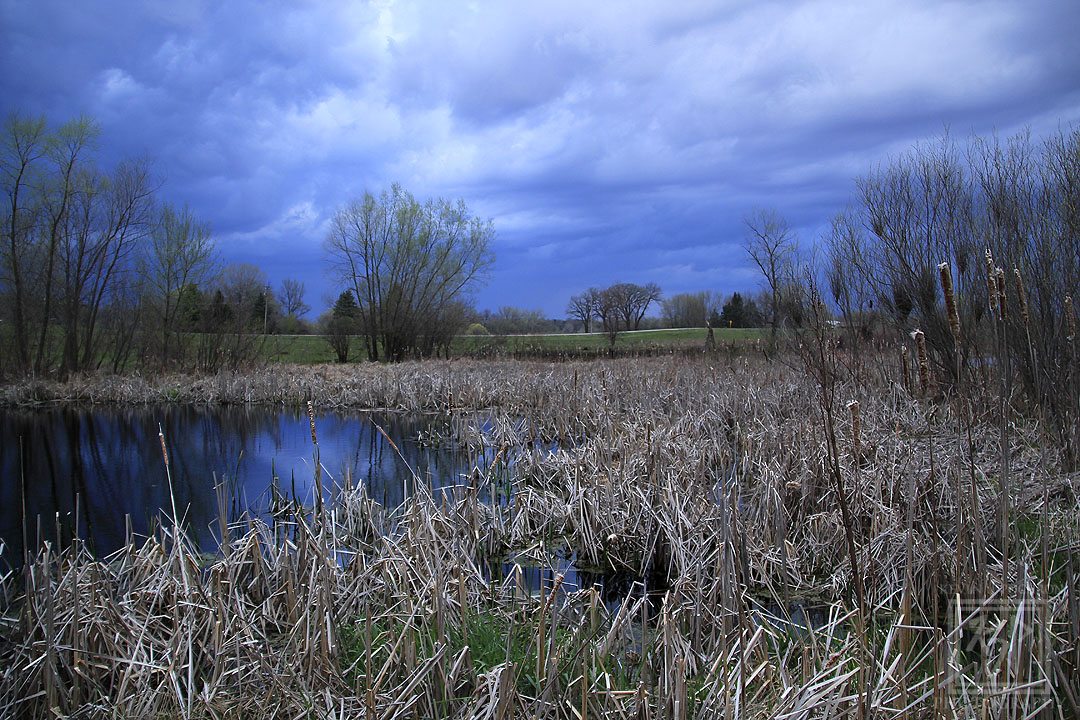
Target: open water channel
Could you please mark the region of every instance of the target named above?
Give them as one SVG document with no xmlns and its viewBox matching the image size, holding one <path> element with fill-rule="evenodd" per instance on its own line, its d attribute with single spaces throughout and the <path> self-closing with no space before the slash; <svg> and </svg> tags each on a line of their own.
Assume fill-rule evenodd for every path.
<svg viewBox="0 0 1080 720">
<path fill-rule="evenodd" d="M 144 537 L 173 513 L 173 501 L 190 538 L 205 552 L 216 551 L 219 511 L 218 484 L 226 488 L 225 510 L 231 521 L 245 514 L 269 518 L 273 492 L 311 506 L 315 495 L 315 452 L 307 413 L 297 408 L 167 405 L 131 408 L 83 408 L 68 406 L 49 409 L 0 410 L 0 578 L 22 565 L 26 545 L 33 551 L 44 542 L 63 547 L 77 534 L 99 558 L 123 547 L 131 533 Z M 363 485 L 369 497 L 389 508 L 397 507 L 415 491 L 415 482 L 423 482 L 437 499 L 442 489 L 465 483 L 474 466 L 487 467 L 497 453 L 489 443 L 471 453 L 447 439 L 447 418 L 440 415 L 354 412 L 321 412 L 316 418 L 324 501 L 332 502 L 335 488 Z M 543 583 L 550 588 L 555 575 L 564 575 L 561 594 L 594 585 L 612 607 L 638 586 L 634 578 L 590 572 L 575 565 L 574 557 L 554 555 L 544 564 L 520 563 L 519 582 L 535 593 Z M 489 569 L 493 575 L 509 575 L 514 563 L 495 560 Z M 171 475 L 166 472 L 159 431 L 165 435 Z M 472 418 L 482 431 L 491 430 L 484 418 Z"/>
<path fill-rule="evenodd" d="M 138 408 L 21 410 L 0 413 L 0 539 L 3 559 L 22 558 L 24 539 L 34 548 L 39 539 L 62 543 L 77 531 L 95 554 L 106 555 L 125 544 L 129 524 L 134 533 L 145 536 L 164 513 L 172 516 L 172 497 L 190 535 L 205 549 L 213 550 L 219 507 L 215 484 L 225 482 L 230 520 L 244 512 L 265 516 L 269 509 L 272 483 L 281 494 L 310 506 L 315 494 L 315 453 L 307 414 L 297 409 L 183 406 Z M 431 415 L 324 412 L 316 416 L 323 494 L 327 501 L 348 476 L 353 486 L 363 484 L 369 496 L 387 507 L 397 507 L 413 490 L 413 473 L 434 490 L 460 482 L 476 459 L 449 443 L 421 442 L 436 435 L 446 419 Z M 172 481 L 172 496 L 158 431 L 165 435 Z M 400 452 L 395 451 L 385 437 L 392 439 Z"/>
<path fill-rule="evenodd" d="M 173 499 L 189 536 L 207 553 L 216 550 L 220 503 L 215 485 L 224 483 L 229 520 L 246 513 L 268 519 L 273 491 L 311 506 L 316 492 L 314 448 L 307 413 L 297 408 L 162 405 L 132 408 L 60 408 L 0 411 L 0 574 L 22 566 L 25 546 L 38 549 L 43 541 L 62 547 L 76 534 L 101 558 L 125 545 L 129 531 L 143 537 L 173 512 Z M 363 485 L 369 497 L 391 509 L 413 494 L 415 481 L 425 483 L 438 500 L 440 489 L 464 483 L 475 465 L 486 468 L 497 452 L 490 447 L 472 453 L 445 439 L 448 421 L 445 415 L 353 412 L 319 412 L 316 421 L 324 500 L 332 502 L 334 487 Z M 565 590 L 598 584 L 609 598 L 628 591 L 627 581 L 578 571 L 572 558 L 553 557 L 547 566 L 522 566 L 522 582 L 531 589 L 565 571 Z M 168 451 L 171 487 L 161 449 L 159 430 L 164 434 Z M 492 567 L 494 573 L 508 573 L 511 564 Z M 486 419 L 472 418 L 485 431 Z"/>
</svg>

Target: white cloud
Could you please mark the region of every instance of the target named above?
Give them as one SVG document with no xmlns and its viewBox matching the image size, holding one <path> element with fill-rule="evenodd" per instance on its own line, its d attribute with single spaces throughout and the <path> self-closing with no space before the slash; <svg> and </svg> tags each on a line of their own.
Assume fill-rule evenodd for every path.
<svg viewBox="0 0 1080 720">
<path fill-rule="evenodd" d="M 121 69 L 113 67 L 108 69 L 101 73 L 102 99 L 107 103 L 123 101 L 138 93 L 142 88 L 130 75 Z"/>
</svg>

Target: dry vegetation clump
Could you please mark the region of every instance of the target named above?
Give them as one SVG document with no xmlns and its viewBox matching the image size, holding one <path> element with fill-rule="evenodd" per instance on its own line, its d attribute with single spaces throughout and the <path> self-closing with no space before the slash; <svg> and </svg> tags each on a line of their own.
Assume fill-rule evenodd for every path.
<svg viewBox="0 0 1080 720">
<path fill-rule="evenodd" d="M 845 353 L 825 337 L 773 362 L 754 356 L 617 360 L 587 363 L 465 362 L 268 370 L 259 375 L 72 382 L 32 389 L 36 400 L 265 402 L 443 412 L 453 440 L 494 452 L 440 502 L 423 492 L 401 508 L 384 508 L 352 489 L 323 511 L 285 518 L 272 530 L 255 521 L 235 528 L 214 559 L 199 558 L 169 532 L 102 562 L 77 549 L 43 552 L 7 583 L 8 605 L 0 654 L 0 713 L 44 717 L 50 713 L 137 717 L 316 716 L 510 718 L 1078 717 L 1080 478 L 1064 471 L 1037 413 L 1007 397 L 1003 433 L 993 381 L 922 394 L 898 351 Z M 574 591 L 561 573 L 536 596 L 525 591 L 518 566 L 499 576 L 502 560 L 527 558 L 638 578 L 634 591 L 606 604 L 594 589 Z M 28 390 L 9 388 L 7 402 L 26 402 Z"/>
</svg>

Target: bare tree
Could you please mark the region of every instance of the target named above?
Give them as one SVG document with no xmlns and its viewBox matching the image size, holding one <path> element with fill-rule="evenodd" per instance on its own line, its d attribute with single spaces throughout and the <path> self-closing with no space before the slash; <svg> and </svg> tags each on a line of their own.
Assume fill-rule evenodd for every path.
<svg viewBox="0 0 1080 720">
<path fill-rule="evenodd" d="M 631 283 L 619 283 L 609 287 L 606 291 L 609 295 L 609 301 L 614 303 L 623 321 L 625 330 L 638 330 L 641 322 L 650 304 L 660 300 L 662 292 L 659 286 L 654 283 L 649 283 L 643 286 Z"/>
<path fill-rule="evenodd" d="M 622 311 L 622 299 L 621 294 L 614 286 L 600 291 L 598 298 L 598 308 L 597 313 L 604 330 L 608 334 L 610 348 L 614 348 L 618 333 L 624 321 Z"/>
<path fill-rule="evenodd" d="M 38 248 L 42 255 L 39 266 L 40 272 L 36 284 L 40 291 L 39 336 L 33 372 L 39 374 L 48 370 L 50 326 L 53 315 L 53 302 L 59 295 L 57 288 L 61 266 L 60 251 L 71 225 L 77 221 L 77 204 L 82 194 L 88 192 L 83 166 L 86 155 L 93 149 L 100 131 L 97 125 L 84 116 L 63 124 L 52 133 L 45 148 L 50 178 L 41 186 L 42 210 L 41 240 Z"/>
<path fill-rule="evenodd" d="M 664 318 L 670 327 L 681 328 L 706 327 L 714 312 L 718 315 L 723 304 L 722 298 L 719 294 L 709 291 L 702 291 L 695 293 L 680 293 L 662 301 L 662 309 Z"/>
<path fill-rule="evenodd" d="M 3 278 L 6 300 L 5 305 L 11 308 L 14 332 L 13 345 L 17 372 L 26 372 L 30 367 L 30 354 L 29 305 L 32 288 L 28 287 L 33 262 L 32 251 L 33 236 L 38 210 L 34 182 L 46 155 L 48 140 L 48 128 L 45 118 L 26 118 L 15 111 L 6 117 L 2 130 L 3 136 L 0 151 L 0 181 L 5 199 L 4 209 Z"/>
<path fill-rule="evenodd" d="M 919 146 L 887 168 L 876 171 L 856 181 L 863 206 L 864 222 L 872 234 L 868 247 L 875 260 L 864 278 L 875 287 L 880 302 L 888 306 L 904 330 L 908 313 L 913 314 L 924 333 L 933 359 L 940 370 L 955 379 L 958 366 L 955 355 L 957 348 L 941 304 L 938 264 L 947 261 L 956 275 L 956 293 L 961 302 L 960 314 L 962 337 L 972 338 L 973 327 L 981 318 L 986 304 L 975 301 L 986 294 L 986 284 L 980 271 L 982 264 L 978 259 L 969 171 L 954 143 L 946 135 L 939 142 Z M 967 353 L 968 343 L 960 343 L 959 349 Z"/>
<path fill-rule="evenodd" d="M 96 330 L 102 305 L 112 287 L 129 268 L 140 241 L 146 237 L 152 225 L 152 194 L 154 190 L 146 160 L 123 162 L 109 175 L 91 171 L 85 172 L 83 189 L 75 196 L 66 229 L 60 245 L 62 275 L 61 314 L 64 339 L 61 374 L 80 371 L 92 366 L 98 354 Z"/>
<path fill-rule="evenodd" d="M 852 338 L 860 331 L 864 333 L 868 330 L 873 306 L 874 290 L 868 279 L 871 262 L 866 255 L 868 243 L 854 208 L 847 208 L 832 217 L 829 229 L 823 238 L 826 249 L 825 279 L 830 290 L 832 298 L 841 312 Z"/>
<path fill-rule="evenodd" d="M 566 309 L 568 316 L 582 322 L 585 334 L 590 332 L 592 321 L 598 316 L 600 301 L 600 290 L 592 287 L 582 293 L 571 297 Z"/>
<path fill-rule="evenodd" d="M 183 354 L 179 344 L 180 330 L 176 322 L 176 314 L 180 299 L 187 287 L 201 285 L 209 280 L 215 270 L 214 247 L 209 224 L 198 221 L 187 206 L 178 212 L 166 203 L 160 208 L 156 225 L 150 235 L 150 245 L 144 272 L 149 284 L 152 305 L 161 335 L 160 358 L 163 367 L 180 359 L 172 356 L 173 351 Z"/>
<path fill-rule="evenodd" d="M 300 318 L 310 310 L 310 306 L 304 302 L 305 288 L 304 283 L 287 277 L 282 283 L 278 293 L 278 298 L 285 316 L 296 318 Z"/>
<path fill-rule="evenodd" d="M 775 209 L 760 209 L 743 218 L 746 229 L 743 246 L 763 275 L 770 297 L 770 326 L 774 335 L 781 319 L 781 296 L 784 284 L 793 277 L 793 263 L 797 248 L 797 237 L 786 220 Z"/>
<path fill-rule="evenodd" d="M 974 138 L 964 149 L 948 137 L 916 145 L 910 152 L 857 180 L 858 216 L 835 223 L 829 238 L 834 297 L 842 308 L 857 307 L 867 288 L 882 309 L 888 309 L 898 327 L 907 330 L 918 323 L 939 374 L 958 384 L 972 354 L 998 353 L 1003 382 L 1016 376 L 1028 397 L 1039 406 L 1049 430 L 1057 434 L 1067 467 L 1080 465 L 1080 423 L 1076 423 L 1076 381 L 1074 347 L 1063 319 L 1065 298 L 1080 294 L 1080 131 L 1057 132 L 1039 145 L 1026 132 L 1006 140 Z M 947 271 L 957 311 L 953 325 L 947 316 L 941 286 L 941 270 Z"/>
</svg>

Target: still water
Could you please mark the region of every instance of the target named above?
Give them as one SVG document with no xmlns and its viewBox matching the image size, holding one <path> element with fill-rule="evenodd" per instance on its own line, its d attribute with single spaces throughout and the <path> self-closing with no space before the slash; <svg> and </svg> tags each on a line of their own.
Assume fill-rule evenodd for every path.
<svg viewBox="0 0 1080 720">
<path fill-rule="evenodd" d="M 0 411 L 0 576 L 22 565 L 24 542 L 34 549 L 44 541 L 63 546 L 77 533 L 97 556 L 104 556 L 125 545 L 128 531 L 145 536 L 172 511 L 173 498 L 189 535 L 202 550 L 215 550 L 219 508 L 216 483 L 227 487 L 226 510 L 230 520 L 247 513 L 268 518 L 272 490 L 311 506 L 315 491 L 315 454 L 308 416 L 300 410 L 259 407 L 188 406 L 93 409 L 67 407 L 53 409 Z M 437 499 L 442 489 L 465 483 L 474 466 L 487 467 L 498 453 L 489 445 L 471 454 L 448 440 L 450 419 L 438 415 L 324 412 L 316 416 L 324 500 L 331 501 L 335 487 L 363 485 L 368 495 L 387 508 L 397 507 L 414 492 L 416 481 L 425 484 Z M 491 559 L 488 570 L 495 579 L 520 573 L 518 581 L 533 593 L 562 575 L 561 594 L 593 586 L 612 609 L 627 596 L 665 589 L 663 580 L 593 572 L 577 566 L 574 553 L 557 553 L 541 564 L 522 558 Z M 168 451 L 172 495 L 158 431 L 164 434 Z M 491 429 L 488 419 L 477 417 L 466 419 L 483 432 Z"/>
<path fill-rule="evenodd" d="M 147 408 L 0 411 L 0 569 L 22 564 L 24 540 L 36 548 L 39 539 L 63 543 L 77 532 L 99 556 L 123 546 L 128 526 L 137 534 L 148 534 L 163 512 L 172 515 L 172 500 L 158 429 L 165 434 L 177 512 L 200 547 L 213 550 L 219 507 L 214 481 L 227 483 L 229 517 L 245 511 L 264 516 L 269 508 L 272 483 L 282 494 L 311 504 L 315 490 L 315 457 L 308 416 L 298 409 L 228 407 L 164 406 Z M 336 484 L 364 485 L 370 497 L 390 508 L 399 505 L 413 490 L 413 474 L 434 490 L 458 483 L 477 460 L 446 441 L 434 447 L 418 440 L 447 429 L 445 416 L 330 412 L 316 415 L 324 497 L 328 500 Z M 393 440 L 401 455 L 387 441 L 379 427 Z"/>
</svg>

